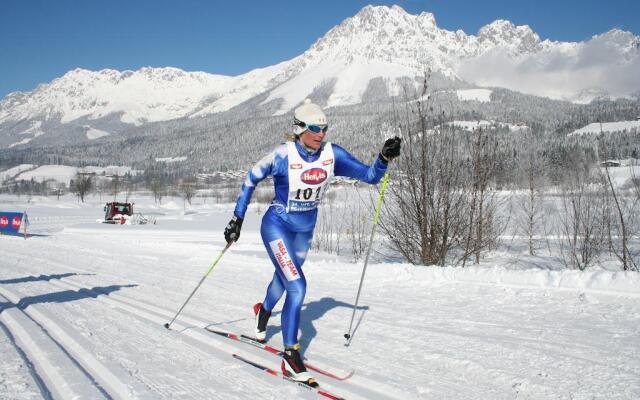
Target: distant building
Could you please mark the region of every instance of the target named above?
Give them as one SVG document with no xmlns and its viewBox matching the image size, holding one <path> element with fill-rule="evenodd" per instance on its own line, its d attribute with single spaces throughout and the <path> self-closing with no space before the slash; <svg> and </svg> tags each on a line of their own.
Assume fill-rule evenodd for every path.
<svg viewBox="0 0 640 400">
<path fill-rule="evenodd" d="M 602 166 L 611 167 L 620 167 L 621 163 L 619 161 L 609 160 L 608 160 L 601 163 Z"/>
</svg>

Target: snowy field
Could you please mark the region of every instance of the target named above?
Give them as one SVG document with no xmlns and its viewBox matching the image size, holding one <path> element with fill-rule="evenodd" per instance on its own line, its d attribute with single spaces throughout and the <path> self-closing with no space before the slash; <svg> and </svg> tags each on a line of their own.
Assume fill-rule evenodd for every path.
<svg viewBox="0 0 640 400">
<path fill-rule="evenodd" d="M 457 96 L 460 101 L 470 101 L 487 102 L 491 101 L 490 95 L 491 97 L 492 90 L 486 89 L 466 89 L 464 90 L 457 90 L 456 92 Z"/>
<path fill-rule="evenodd" d="M 618 132 L 630 132 L 637 131 L 640 127 L 640 120 L 636 120 L 634 121 L 625 121 L 597 123 L 592 123 L 569 134 L 570 135 L 597 134 L 601 133 Z"/>
<path fill-rule="evenodd" d="M 168 332 L 165 327 L 224 246 L 222 231 L 231 214 L 232 205 L 203 204 L 201 198 L 184 212 L 182 200 L 167 198 L 160 207 L 147 198 L 136 199 L 136 210 L 157 218 L 157 225 L 98 225 L 105 199 L 90 196 L 87 203 L 79 204 L 75 198 L 20 198 L 0 195 L 0 210 L 29 212 L 31 238 L 0 236 L 0 399 L 280 399 L 317 398 L 316 394 L 232 358 L 236 352 L 279 371 L 279 359 L 270 353 L 206 332 L 206 326 L 252 334 L 252 304 L 261 301 L 273 271 L 258 234 L 260 218 L 255 208 L 247 214 L 240 241 L 231 247 Z M 640 274 L 594 270 L 583 272 L 539 268 L 511 262 L 511 254 L 496 255 L 479 267 L 457 268 L 415 267 L 407 264 L 385 263 L 376 256 L 368 268 L 351 346 L 346 347 L 343 335 L 347 330 L 363 264 L 350 264 L 350 257 L 311 252 L 304 269 L 309 284 L 301 324 L 301 344 L 310 363 L 340 375 L 356 370 L 351 378 L 341 381 L 315 374 L 323 389 L 349 399 L 640 399 Z M 270 322 L 266 337 L 272 346 L 281 347 L 280 302 Z"/>
</svg>

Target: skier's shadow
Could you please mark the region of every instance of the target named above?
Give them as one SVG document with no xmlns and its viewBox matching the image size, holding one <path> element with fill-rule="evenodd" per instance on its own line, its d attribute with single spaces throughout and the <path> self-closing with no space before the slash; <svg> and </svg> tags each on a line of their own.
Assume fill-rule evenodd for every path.
<svg viewBox="0 0 640 400">
<path fill-rule="evenodd" d="M 314 326 L 313 322 L 323 317 L 329 311 L 335 308 L 344 307 L 349 309 L 353 309 L 353 304 L 342 302 L 329 297 L 324 297 L 319 300 L 304 304 L 301 312 L 300 325 L 301 334 L 299 336 L 299 342 L 302 348 L 306 349 L 316 336 L 318 332 Z M 281 332 L 281 326 L 268 326 L 267 331 L 267 340 Z M 361 310 L 365 312 L 369 310 L 369 306 L 359 306 L 356 310 Z M 363 313 L 359 319 L 362 319 Z"/>
</svg>

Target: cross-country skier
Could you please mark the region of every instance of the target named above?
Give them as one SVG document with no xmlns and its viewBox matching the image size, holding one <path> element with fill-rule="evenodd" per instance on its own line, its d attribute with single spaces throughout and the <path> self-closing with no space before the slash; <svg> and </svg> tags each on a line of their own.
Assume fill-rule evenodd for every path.
<svg viewBox="0 0 640 400">
<path fill-rule="evenodd" d="M 364 165 L 340 146 L 324 141 L 328 128 L 326 116 L 320 107 L 307 99 L 294 113 L 293 130 L 295 139 L 279 145 L 268 155 L 261 160 L 248 172 L 237 201 L 233 217 L 223 233 L 228 243 L 238 240 L 247 208 L 256 185 L 268 176 L 273 176 L 275 196 L 262 220 L 261 235 L 267 251 L 275 267 L 275 272 L 267 290 L 264 301 L 254 305 L 256 339 L 265 341 L 267 323 L 273 309 L 286 290 L 287 294 L 281 316 L 282 332 L 285 351 L 281 372 L 297 381 L 304 382 L 315 387 L 317 383 L 307 371 L 302 361 L 298 336 L 300 316 L 306 289 L 306 281 L 302 267 L 310 247 L 317 216 L 317 208 L 333 176 L 346 176 L 372 184 L 378 183 L 386 171 L 388 162 L 400 154 L 401 139 L 397 137 L 386 140 L 378 157 L 371 166 Z"/>
</svg>

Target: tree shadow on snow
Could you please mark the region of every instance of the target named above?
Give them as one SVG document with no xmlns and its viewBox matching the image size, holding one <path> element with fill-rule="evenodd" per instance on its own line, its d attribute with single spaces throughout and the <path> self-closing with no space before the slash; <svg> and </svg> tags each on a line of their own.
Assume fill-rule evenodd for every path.
<svg viewBox="0 0 640 400">
<path fill-rule="evenodd" d="M 0 280 L 0 284 L 9 284 L 24 283 L 40 281 L 44 281 L 59 280 L 67 277 L 79 275 L 94 275 L 92 274 L 88 274 L 66 273 L 61 274 L 46 275 L 32 276 L 28 276 L 24 277 L 5 280 Z"/>
<path fill-rule="evenodd" d="M 103 287 L 84 288 L 76 291 L 74 290 L 68 290 L 40 295 L 25 297 L 20 300 L 17 304 L 11 303 L 0 303 L 0 312 L 10 308 L 16 307 L 21 310 L 26 309 L 29 305 L 48 303 L 62 303 L 80 300 L 90 298 L 96 298 L 102 295 L 108 295 L 113 292 L 120 290 L 124 288 L 136 287 L 139 285 L 131 284 L 129 285 L 114 285 Z"/>
</svg>

